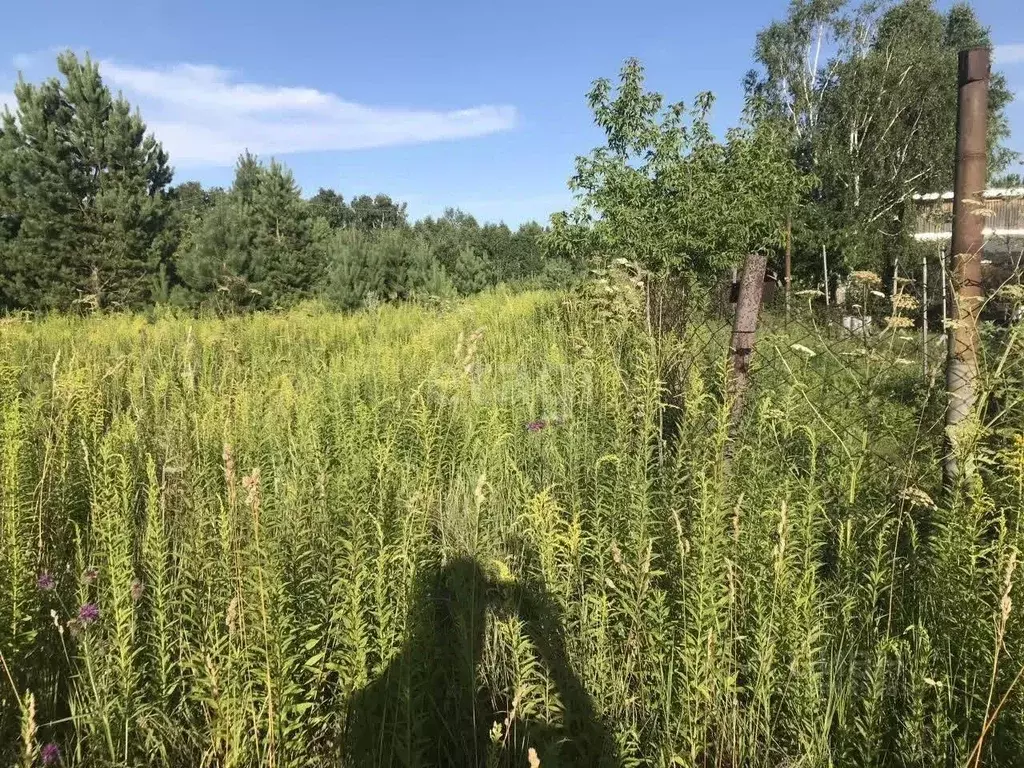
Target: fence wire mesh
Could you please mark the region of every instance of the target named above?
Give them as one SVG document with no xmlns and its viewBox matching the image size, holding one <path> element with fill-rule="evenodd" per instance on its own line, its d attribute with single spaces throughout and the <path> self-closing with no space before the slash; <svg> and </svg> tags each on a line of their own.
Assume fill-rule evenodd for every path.
<svg viewBox="0 0 1024 768">
<path fill-rule="evenodd" d="M 880 464 L 894 470 L 912 465 L 939 467 L 946 444 L 944 426 L 948 318 L 953 294 L 937 253 L 936 258 L 898 269 L 885 283 L 876 275 L 861 271 L 827 294 L 821 289 L 793 289 L 789 295 L 775 281 L 766 284 L 750 366 L 749 386 L 744 395 L 745 422 L 763 422 L 750 414 L 784 414 L 794 423 L 816 425 L 823 454 Z M 1005 260 L 986 265 L 989 298 L 982 313 L 981 390 L 999 395 L 1009 381 L 1024 382 L 1024 355 L 1005 355 L 1009 336 L 1021 322 L 1024 294 L 1019 255 L 1009 254 Z M 696 350 L 706 363 L 728 361 L 737 297 L 726 284 L 709 304 L 677 326 L 683 349 Z M 928 461 L 913 461 L 928 453 Z"/>
</svg>

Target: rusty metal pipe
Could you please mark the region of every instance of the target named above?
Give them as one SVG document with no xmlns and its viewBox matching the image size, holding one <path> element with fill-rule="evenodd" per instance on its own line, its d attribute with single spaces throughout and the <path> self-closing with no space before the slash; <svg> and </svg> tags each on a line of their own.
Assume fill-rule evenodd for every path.
<svg viewBox="0 0 1024 768">
<path fill-rule="evenodd" d="M 950 261 L 950 271 L 953 283 L 953 302 L 948 340 L 947 384 L 948 404 L 946 415 L 947 446 L 944 473 L 947 485 L 954 483 L 961 469 L 958 465 L 958 442 L 974 413 L 977 400 L 979 334 L 978 319 L 984 298 L 981 269 L 981 254 L 984 244 L 983 192 L 987 179 L 987 120 L 990 71 L 990 51 L 986 48 L 973 48 L 959 52 L 956 161 L 954 183 L 954 215 Z"/>
</svg>

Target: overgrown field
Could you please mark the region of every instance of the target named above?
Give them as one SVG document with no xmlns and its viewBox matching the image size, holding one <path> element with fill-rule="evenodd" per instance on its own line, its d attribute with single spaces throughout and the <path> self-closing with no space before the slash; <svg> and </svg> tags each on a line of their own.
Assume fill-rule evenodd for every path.
<svg viewBox="0 0 1024 768">
<path fill-rule="evenodd" d="M 493 294 L 448 308 L 389 307 L 350 316 L 311 311 L 220 320 L 130 316 L 7 321 L 0 328 L 0 764 L 18 766 L 531 766 L 877 766 L 1018 766 L 1024 749 L 1023 642 L 1014 598 L 1024 485 L 1024 437 L 1013 438 L 1011 413 L 975 484 L 950 496 L 940 492 L 935 393 L 884 347 L 858 357 L 794 350 L 782 327 L 767 336 L 741 431 L 730 441 L 723 344 L 698 328 L 683 341 L 656 343 L 624 324 L 589 321 L 587 311 L 555 294 Z M 842 381 L 850 395 L 828 399 L 822 385 Z"/>
</svg>

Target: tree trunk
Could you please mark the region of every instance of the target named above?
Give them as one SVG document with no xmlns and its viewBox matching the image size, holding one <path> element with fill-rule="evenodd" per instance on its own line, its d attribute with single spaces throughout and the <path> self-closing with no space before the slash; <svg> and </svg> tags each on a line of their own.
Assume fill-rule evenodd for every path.
<svg viewBox="0 0 1024 768">
<path fill-rule="evenodd" d="M 749 254 L 746 258 L 740 283 L 731 342 L 732 366 L 728 396 L 731 403 L 731 425 L 734 430 L 742 416 L 745 395 L 749 384 L 749 371 L 755 343 L 759 313 L 762 301 L 767 262 L 766 254 Z"/>
</svg>

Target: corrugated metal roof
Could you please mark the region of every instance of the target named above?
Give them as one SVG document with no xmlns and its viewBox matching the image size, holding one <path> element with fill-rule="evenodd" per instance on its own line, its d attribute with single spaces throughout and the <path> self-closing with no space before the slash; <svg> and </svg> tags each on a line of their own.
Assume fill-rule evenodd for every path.
<svg viewBox="0 0 1024 768">
<path fill-rule="evenodd" d="M 983 191 L 982 198 L 988 199 L 1024 198 L 1024 187 L 1014 187 L 1012 188 L 991 188 Z M 944 200 L 951 200 L 955 197 L 952 191 L 944 192 L 916 193 L 911 196 L 915 200 L 927 201 Z"/>
<path fill-rule="evenodd" d="M 985 190 L 983 196 L 985 203 L 982 210 L 985 220 L 983 235 L 987 238 L 1024 238 L 1024 187 Z M 917 204 L 914 239 L 921 241 L 943 241 L 951 237 L 953 213 L 953 192 L 913 195 Z"/>
</svg>

